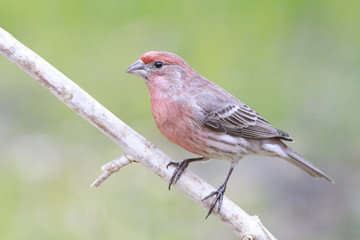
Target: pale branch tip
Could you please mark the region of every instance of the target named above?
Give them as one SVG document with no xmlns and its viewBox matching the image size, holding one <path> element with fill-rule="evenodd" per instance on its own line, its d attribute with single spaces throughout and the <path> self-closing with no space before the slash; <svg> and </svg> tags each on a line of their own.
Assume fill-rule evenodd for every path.
<svg viewBox="0 0 360 240">
<path fill-rule="evenodd" d="M 122 148 L 126 157 L 120 158 L 119 162 L 112 162 L 104 167 L 104 172 L 93 185 L 97 186 L 112 174 L 131 162 L 136 161 L 149 169 L 168 183 L 173 171 L 165 167 L 172 160 L 143 137 L 123 122 L 107 109 L 103 106 L 76 84 L 38 55 L 14 38 L 11 34 L 0 28 L 0 53 L 22 69 L 46 88 L 60 100 L 70 108 L 97 128 Z M 219 214 L 216 210 L 213 214 L 223 221 L 240 239 L 247 240 L 253 239 L 260 240 L 273 240 L 276 238 L 270 234 L 258 219 L 250 216 L 239 207 L 226 197 L 224 197 L 222 207 Z M 211 201 L 202 201 L 206 194 L 215 190 L 213 187 L 189 170 L 186 170 L 174 187 L 183 192 L 199 204 L 208 209 Z"/>
<path fill-rule="evenodd" d="M 117 172 L 123 167 L 133 162 L 124 156 L 107 163 L 103 165 L 102 166 L 101 168 L 103 172 L 91 185 L 91 187 L 97 187 L 109 177 L 114 173 Z"/>
</svg>

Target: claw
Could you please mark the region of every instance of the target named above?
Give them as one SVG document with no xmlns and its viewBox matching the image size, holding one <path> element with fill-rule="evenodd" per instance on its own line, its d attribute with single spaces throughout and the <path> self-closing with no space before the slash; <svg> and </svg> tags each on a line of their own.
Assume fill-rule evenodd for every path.
<svg viewBox="0 0 360 240">
<path fill-rule="evenodd" d="M 170 162 L 168 163 L 166 168 L 168 169 L 168 167 L 174 165 L 176 166 L 180 163 L 176 162 Z"/>
<path fill-rule="evenodd" d="M 176 168 L 170 180 L 169 181 L 169 191 L 171 188 L 171 186 L 174 182 L 174 184 L 177 182 L 184 171 L 188 166 L 190 162 L 197 161 L 201 161 L 205 159 L 204 157 L 200 157 L 196 158 L 184 159 L 183 161 L 179 162 L 170 162 L 167 164 L 167 168 L 170 166 L 176 166 Z"/>
<path fill-rule="evenodd" d="M 215 198 L 212 203 L 208 212 L 205 218 L 206 219 L 210 216 L 213 210 L 216 205 L 217 202 L 218 204 L 218 213 L 220 212 L 222 204 L 223 198 L 225 192 L 226 186 L 226 184 L 222 184 L 217 190 L 212 192 L 208 195 L 202 199 L 202 201 L 206 200 L 211 197 L 214 196 L 215 196 Z"/>
<path fill-rule="evenodd" d="M 167 165 L 167 169 L 170 166 L 176 166 L 176 168 L 169 182 L 169 184 L 168 188 L 170 191 L 172 184 L 177 182 L 180 177 L 185 169 L 187 168 L 189 163 L 187 160 L 187 159 L 180 162 L 171 162 Z"/>
<path fill-rule="evenodd" d="M 218 213 L 220 212 L 222 204 L 223 198 L 226 188 L 227 183 L 232 172 L 238 161 L 233 161 L 230 168 L 226 178 L 224 182 L 217 190 L 212 192 L 204 198 L 201 200 L 203 201 L 213 196 L 216 196 L 212 203 L 208 212 L 205 219 L 209 218 L 208 217 L 212 212 L 217 202 L 218 204 Z"/>
</svg>

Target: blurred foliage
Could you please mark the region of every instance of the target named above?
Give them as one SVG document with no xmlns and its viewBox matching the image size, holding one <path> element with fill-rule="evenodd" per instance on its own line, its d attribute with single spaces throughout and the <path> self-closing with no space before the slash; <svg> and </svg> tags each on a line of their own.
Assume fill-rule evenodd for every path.
<svg viewBox="0 0 360 240">
<path fill-rule="evenodd" d="M 238 166 L 229 183 L 227 196 L 251 214 L 258 215 L 269 230 L 280 239 L 356 239 L 360 237 L 359 176 L 359 137 L 360 67 L 360 2 L 356 0 L 274 1 L 150 1 L 36 0 L 31 1 L 1 0 L 0 22 L 2 27 L 73 80 L 123 120 L 175 159 L 179 160 L 190 155 L 167 141 L 156 129 L 151 116 L 147 89 L 141 79 L 126 74 L 125 69 L 145 52 L 152 50 L 172 51 L 182 57 L 201 74 L 220 85 L 259 112 L 275 126 L 291 134 L 298 141 L 291 146 L 335 179 L 335 185 L 315 180 L 283 161 L 260 157 L 246 157 Z M 134 164 L 123 169 L 97 189 L 89 189 L 89 185 L 100 173 L 100 165 L 121 155 L 121 150 L 97 130 L 78 116 L 12 63 L 1 56 L 0 68 L 0 239 L 235 239 L 234 234 L 214 217 L 204 220 L 206 211 L 176 190 L 167 191 L 167 184 L 141 166 Z M 205 164 L 194 164 L 191 168 L 217 187 L 224 180 L 229 164 L 223 161 L 211 161 Z"/>
</svg>

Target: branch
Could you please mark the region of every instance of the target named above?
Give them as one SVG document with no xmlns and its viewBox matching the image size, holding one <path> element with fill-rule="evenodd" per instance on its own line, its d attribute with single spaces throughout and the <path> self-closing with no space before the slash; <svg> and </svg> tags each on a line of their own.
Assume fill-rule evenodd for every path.
<svg viewBox="0 0 360 240">
<path fill-rule="evenodd" d="M 97 187 L 104 181 L 112 174 L 119 171 L 121 167 L 125 166 L 133 162 L 124 156 L 123 156 L 119 158 L 107 163 L 102 166 L 103 174 L 96 180 L 91 184 L 91 187 Z"/>
<path fill-rule="evenodd" d="M 109 176 L 113 172 L 119 170 L 121 166 L 134 162 L 140 163 L 168 182 L 173 172 L 173 168 L 165 168 L 171 159 L 164 154 L 151 143 L 119 119 L 87 93 L 63 74 L 39 56 L 19 42 L 14 37 L 0 27 L 0 50 L 1 54 L 21 68 L 46 88 L 61 101 L 97 128 L 122 148 L 125 156 L 113 165 L 113 169 L 105 166 L 105 173 L 94 185 L 98 184 Z M 220 213 L 212 212 L 232 229 L 237 236 L 244 240 L 252 240 L 275 239 L 270 232 L 268 232 L 257 217 L 251 217 L 226 197 L 224 197 L 222 207 Z M 180 179 L 174 186 L 198 203 L 208 209 L 212 201 L 201 201 L 208 193 L 215 190 L 212 186 L 190 171 L 186 170 Z"/>
</svg>

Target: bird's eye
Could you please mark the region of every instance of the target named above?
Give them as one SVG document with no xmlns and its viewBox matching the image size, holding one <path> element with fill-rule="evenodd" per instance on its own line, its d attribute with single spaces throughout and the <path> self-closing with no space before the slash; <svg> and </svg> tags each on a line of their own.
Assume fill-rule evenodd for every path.
<svg viewBox="0 0 360 240">
<path fill-rule="evenodd" d="M 156 63 L 154 64 L 156 68 L 161 68 L 163 66 L 163 62 L 159 61 L 156 61 L 158 62 L 154 62 Z"/>
</svg>

